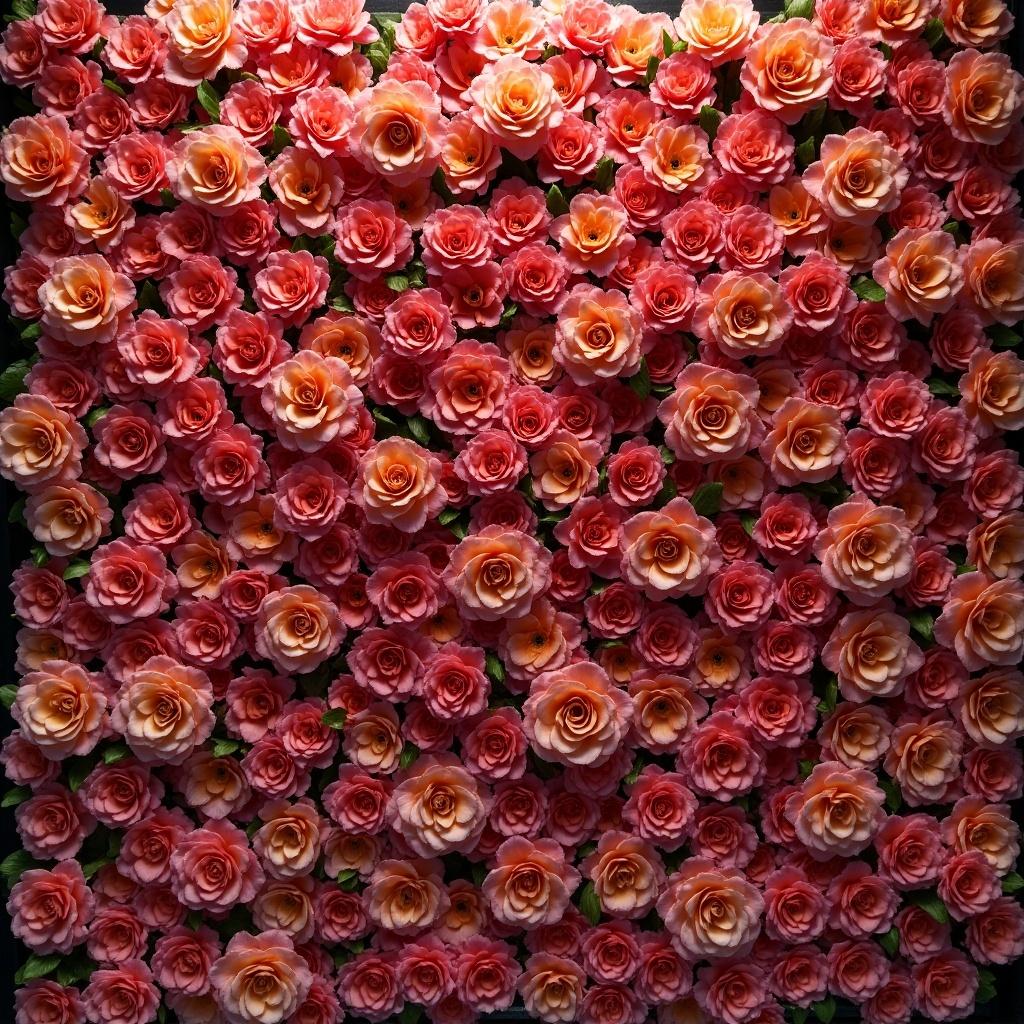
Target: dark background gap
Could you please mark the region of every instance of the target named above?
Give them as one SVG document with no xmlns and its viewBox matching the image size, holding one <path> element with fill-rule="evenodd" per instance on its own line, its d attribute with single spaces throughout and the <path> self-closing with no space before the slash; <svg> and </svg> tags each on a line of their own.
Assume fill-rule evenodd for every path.
<svg viewBox="0 0 1024 1024">
<path fill-rule="evenodd" d="M 8 509 L 20 498 L 13 485 L 0 477 L 0 683 L 17 682 L 14 672 L 17 624 L 13 614 L 13 599 L 8 585 L 13 571 L 30 554 L 31 538 L 25 528 L 7 524 Z M 1006 966 L 990 968 L 996 976 L 997 996 L 974 1013 L 966 1024 L 1024 1024 L 1024 961 Z M 26 957 L 26 949 L 10 935 L 5 896 L 0 901 L 0 1023 L 13 1020 L 14 973 Z M 1015 27 L 1004 45 L 1016 69 L 1024 71 L 1024 0 L 1005 0 L 1015 19 Z M 12 809 L 1 809 L 0 814 L 0 859 L 20 848 Z M 7 200 L 0 191 L 0 208 L 5 212 L 0 225 L 0 267 L 6 267 L 15 261 L 18 252 L 7 226 Z M 106 0 L 107 11 L 120 17 L 144 13 L 145 0 Z M 680 7 L 665 0 L 635 0 L 630 6 L 644 13 L 663 12 L 675 17 Z M 393 13 L 405 10 L 410 5 L 399 0 L 366 0 L 365 9 L 372 13 Z M 0 83 L 0 127 L 17 117 L 10 104 L 16 91 Z M 522 1021 L 530 1019 L 523 1009 L 514 1007 L 506 1011 L 483 1015 L 482 1019 L 489 1022 Z M 11 334 L 4 329 L 0 334 L 0 370 L 17 358 L 10 346 Z M 783 5 L 781 0 L 753 0 L 764 21 L 781 12 Z M 859 1012 L 851 1005 L 840 1001 L 835 1020 L 842 1023 L 859 1021 Z M 0 711 L 0 739 L 7 734 L 13 723 L 5 712 Z M 1015 806 L 1015 819 L 1024 825 L 1024 811 L 1019 800 Z M 0 6 L 4 14 L 10 10 L 10 0 L 5 0 Z M 7 789 L 6 781 L 0 779 L 0 792 Z M 923 1019 L 916 1016 L 911 1024 L 924 1024 Z M 1024 187 L 1024 182 L 1016 182 L 1018 189 Z"/>
</svg>

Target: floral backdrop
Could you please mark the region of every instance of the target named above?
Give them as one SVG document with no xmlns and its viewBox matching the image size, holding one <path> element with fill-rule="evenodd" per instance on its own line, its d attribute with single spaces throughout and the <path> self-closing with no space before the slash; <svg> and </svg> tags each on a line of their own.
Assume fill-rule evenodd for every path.
<svg viewBox="0 0 1024 1024">
<path fill-rule="evenodd" d="M 0 73 L 23 109 L 2 134 L 0 170 L 20 254 L 4 276 L 20 358 L 0 374 L 0 472 L 20 493 L 10 521 L 31 536 L 31 557 L 14 572 L 17 673 L 0 691 L 16 726 L 1 748 L 20 848 L 1 863 L 13 933 L 28 948 L 17 978 L 16 1024 L 336 1024 L 344 1019 L 465 1024 L 516 1003 L 538 1021 L 592 1024 L 827 1024 L 850 1003 L 867 1024 L 967 1019 L 994 994 L 992 968 L 1024 955 L 1018 827 L 1008 805 L 1023 795 L 1024 475 L 1010 434 L 1024 426 L 1024 225 L 1013 177 L 1024 168 L 1024 81 L 999 48 L 1013 24 L 1003 0 L 794 0 L 768 21 L 745 0 L 685 0 L 676 18 L 594 0 L 433 0 L 375 19 L 355 0 L 156 0 L 120 22 L 93 0 L 16 0 L 0 46 Z"/>
</svg>

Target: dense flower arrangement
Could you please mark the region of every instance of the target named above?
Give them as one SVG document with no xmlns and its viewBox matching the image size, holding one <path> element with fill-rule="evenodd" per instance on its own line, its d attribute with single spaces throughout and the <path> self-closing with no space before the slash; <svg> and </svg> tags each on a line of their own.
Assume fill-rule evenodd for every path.
<svg viewBox="0 0 1024 1024">
<path fill-rule="evenodd" d="M 999 0 L 801 0 L 763 25 L 748 0 L 686 0 L 677 18 L 594 1 L 434 0 L 375 21 L 353 0 L 160 0 L 118 23 L 94 0 L 19 0 L 0 47 L 0 74 L 32 98 L 3 136 L 0 169 L 21 249 L 4 291 L 30 356 L 2 374 L 0 472 L 25 495 L 12 512 L 37 545 L 14 579 L 20 681 L 1 690 L 18 726 L 1 748 L 22 849 L 2 863 L 14 932 L 32 952 L 20 972 L 16 1024 L 336 1024 L 342 1019 L 463 1024 L 520 1000 L 537 1020 L 591 1024 L 829 1024 L 844 999 L 870 1024 L 966 1019 L 993 990 L 990 969 L 1024 955 L 1018 832 L 1008 804 L 1023 794 L 1024 474 L 1006 434 L 1024 426 L 1024 364 L 1013 351 L 1024 310 L 1024 223 L 1011 177 L 1024 168 L 1024 81 L 996 49 L 1012 21 Z"/>
</svg>

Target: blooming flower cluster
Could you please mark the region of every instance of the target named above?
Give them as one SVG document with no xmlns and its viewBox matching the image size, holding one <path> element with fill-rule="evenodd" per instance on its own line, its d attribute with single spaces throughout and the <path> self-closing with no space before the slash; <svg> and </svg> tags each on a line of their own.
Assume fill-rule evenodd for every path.
<svg viewBox="0 0 1024 1024">
<path fill-rule="evenodd" d="M 433 0 L 372 20 L 357 0 L 152 0 L 143 14 L 117 21 L 94 0 L 18 0 L 0 46 L 0 76 L 24 90 L 25 110 L 2 134 L 0 168 L 21 248 L 3 292 L 27 355 L 0 376 L 0 471 L 24 496 L 12 511 L 36 545 L 14 576 L 19 681 L 0 689 L 17 727 L 1 746 L 22 849 L 2 863 L 14 932 L 32 953 L 20 971 L 16 1024 L 337 1024 L 343 1019 L 464 1024 L 519 1001 L 536 1020 L 590 1024 L 828 1024 L 843 999 L 869 1024 L 965 1019 L 993 991 L 990 967 L 1024 956 L 1018 831 L 1008 804 L 1023 795 L 1024 473 L 1008 434 L 1024 427 L 1024 364 L 1014 352 L 1024 311 L 1024 222 L 1012 177 L 1024 168 L 1024 81 L 997 47 L 1012 25 L 1003 0 L 796 0 L 764 23 L 747 0 L 685 0 L 677 18 L 594 0 Z"/>
</svg>

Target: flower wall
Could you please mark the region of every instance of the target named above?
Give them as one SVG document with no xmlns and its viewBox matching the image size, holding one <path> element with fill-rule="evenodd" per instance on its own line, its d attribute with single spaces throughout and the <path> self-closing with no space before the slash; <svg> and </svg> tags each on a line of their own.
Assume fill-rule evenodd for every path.
<svg viewBox="0 0 1024 1024">
<path fill-rule="evenodd" d="M 14 934 L 28 949 L 18 977 L 15 1024 L 339 1024 L 343 1019 L 464 1024 L 514 1005 L 551 1024 L 827 1024 L 847 1005 L 869 1024 L 968 1019 L 994 994 L 992 969 L 1024 955 L 1018 824 L 1024 726 L 1024 476 L 1011 434 L 1024 426 L 1024 223 L 1013 178 L 1024 168 L 1024 81 L 999 48 L 1013 24 L 1003 0 L 794 0 L 768 21 L 745 0 L 686 0 L 675 18 L 593 0 L 433 0 L 372 20 L 356 0 L 150 0 L 145 13 L 117 20 L 93 0 L 17 0 L 0 45 L 0 73 L 23 109 L 2 134 L 0 168 L 19 251 L 4 277 L 17 360 L 0 374 L 0 472 L 20 494 L 10 516 L 32 553 L 13 575 L 18 665 L 0 692 L 16 726 L 1 748 L 20 848 L 0 864 Z"/>
</svg>

